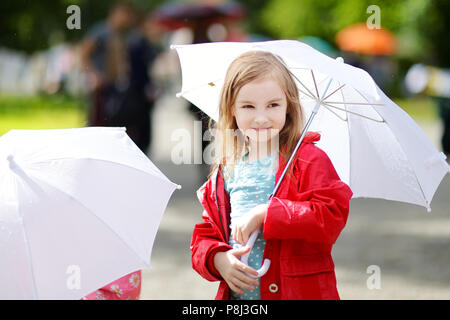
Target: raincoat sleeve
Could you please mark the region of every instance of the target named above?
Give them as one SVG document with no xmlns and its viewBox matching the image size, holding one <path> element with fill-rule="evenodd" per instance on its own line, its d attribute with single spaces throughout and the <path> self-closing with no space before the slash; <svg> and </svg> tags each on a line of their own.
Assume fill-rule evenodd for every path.
<svg viewBox="0 0 450 320">
<path fill-rule="evenodd" d="M 213 281 L 224 280 L 214 266 L 214 255 L 219 252 L 224 252 L 232 249 L 230 245 L 224 241 L 224 236 L 220 231 L 219 227 L 212 217 L 213 211 L 212 203 L 206 199 L 207 200 L 200 200 L 205 209 L 202 216 L 204 222 L 195 225 L 192 237 L 190 248 L 192 253 L 191 260 L 193 269 L 197 271 L 202 277 L 209 281 Z M 198 194 L 202 193 L 206 198 L 208 194 L 208 185 L 204 185 L 199 191 Z"/>
<path fill-rule="evenodd" d="M 293 174 L 297 184 L 294 189 L 298 189 L 294 196 L 291 192 L 288 200 L 274 197 L 270 200 L 268 210 L 264 221 L 263 234 L 265 239 L 304 239 L 308 241 L 332 244 L 336 241 L 347 220 L 349 209 L 349 203 L 353 193 L 346 184 L 341 181 L 326 153 L 313 145 L 308 145 L 307 156 L 301 156 L 307 160 L 297 160 Z"/>
</svg>

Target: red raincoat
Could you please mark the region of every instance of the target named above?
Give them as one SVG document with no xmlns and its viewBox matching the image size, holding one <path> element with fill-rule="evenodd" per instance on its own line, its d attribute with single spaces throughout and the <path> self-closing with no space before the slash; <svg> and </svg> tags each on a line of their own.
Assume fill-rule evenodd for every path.
<svg viewBox="0 0 450 320">
<path fill-rule="evenodd" d="M 341 181 L 326 153 L 313 144 L 320 139 L 320 133 L 308 132 L 292 163 L 293 173 L 292 177 L 285 176 L 275 197 L 271 198 L 263 227 L 263 236 L 266 241 L 263 259 L 267 258 L 272 261 L 269 270 L 260 280 L 260 289 L 261 299 L 339 299 L 331 251 L 332 247 L 346 223 L 352 191 L 345 183 Z M 223 176 L 219 167 L 208 181 L 197 191 L 197 195 L 204 209 L 202 216 L 204 222 L 195 226 L 191 242 L 192 266 L 202 277 L 210 281 L 220 281 L 216 299 L 228 299 L 230 289 L 214 266 L 213 259 L 217 252 L 231 249 L 229 243 L 230 227 L 230 207 L 229 196 L 225 190 Z M 285 162 L 280 154 L 278 168 L 275 178 L 277 182 L 285 166 Z"/>
</svg>

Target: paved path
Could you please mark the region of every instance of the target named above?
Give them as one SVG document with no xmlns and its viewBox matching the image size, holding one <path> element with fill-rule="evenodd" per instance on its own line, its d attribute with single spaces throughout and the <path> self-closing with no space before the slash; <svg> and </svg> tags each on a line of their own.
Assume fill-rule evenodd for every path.
<svg viewBox="0 0 450 320">
<path fill-rule="evenodd" d="M 342 299 L 450 299 L 450 178 L 448 174 L 441 184 L 432 202 L 432 212 L 428 213 L 424 208 L 407 204 L 374 199 L 353 199 L 347 225 L 334 247 L 333 254 L 338 282 L 338 288 Z M 172 132 L 178 128 L 184 128 L 193 134 L 192 120 L 180 100 L 168 98 L 159 104 L 155 113 L 155 143 L 150 153 L 150 157 L 161 170 L 172 180 L 183 186 L 183 190 L 176 190 L 165 213 L 155 241 L 152 257 L 152 270 L 143 272 L 142 299 L 213 299 L 217 289 L 217 283 L 211 283 L 201 278 L 191 267 L 189 245 L 194 224 L 200 222 L 201 208 L 195 196 L 195 191 L 200 185 L 197 165 L 175 165 L 169 161 L 172 147 L 178 143 L 170 139 Z M 440 125 L 434 123 L 419 123 L 435 145 L 439 148 Z M 366 282 L 373 273 L 366 273 L 369 266 L 380 268 L 380 289 L 369 289 Z"/>
</svg>

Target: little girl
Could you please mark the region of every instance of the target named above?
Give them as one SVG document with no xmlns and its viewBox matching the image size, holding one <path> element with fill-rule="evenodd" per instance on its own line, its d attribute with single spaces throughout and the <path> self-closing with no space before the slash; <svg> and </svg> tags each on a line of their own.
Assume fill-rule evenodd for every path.
<svg viewBox="0 0 450 320">
<path fill-rule="evenodd" d="M 202 216 L 204 222 L 196 225 L 193 233 L 191 245 L 193 267 L 201 276 L 210 281 L 221 281 L 216 299 L 339 299 L 331 251 L 332 247 L 346 223 L 352 193 L 349 187 L 341 181 L 327 155 L 313 144 L 321 138 L 318 133 L 308 132 L 275 196 L 269 197 L 300 137 L 304 124 L 304 117 L 296 84 L 281 59 L 267 52 L 253 51 L 243 54 L 233 61 L 227 72 L 221 94 L 219 117 L 216 134 L 216 153 L 219 159 L 213 167 L 208 180 L 196 193 L 204 209 Z M 254 230 L 260 230 L 259 235 L 250 253 L 247 266 L 239 258 L 250 251 L 245 245 Z M 271 259 L 271 264 L 266 274 L 259 278 L 254 278 L 264 259 Z M 220 150 L 226 153 L 222 158 Z"/>
</svg>

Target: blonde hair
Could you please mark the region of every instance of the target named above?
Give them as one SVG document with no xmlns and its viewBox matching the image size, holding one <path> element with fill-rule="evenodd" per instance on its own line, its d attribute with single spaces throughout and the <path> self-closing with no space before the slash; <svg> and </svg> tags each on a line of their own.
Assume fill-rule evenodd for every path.
<svg viewBox="0 0 450 320">
<path fill-rule="evenodd" d="M 220 96 L 219 105 L 219 118 L 215 128 L 212 128 L 212 123 L 210 120 L 210 129 L 216 130 L 215 139 L 216 161 L 212 164 L 210 175 L 214 172 L 217 166 L 227 164 L 227 159 L 232 160 L 229 172 L 231 174 L 237 160 L 245 154 L 248 150 L 248 145 L 238 128 L 235 117 L 233 115 L 233 109 L 239 90 L 245 85 L 255 80 L 263 78 L 270 78 L 278 82 L 286 97 L 287 102 L 286 117 L 285 125 L 279 133 L 279 140 L 280 152 L 285 162 L 293 151 L 301 135 L 304 125 L 304 113 L 299 98 L 298 89 L 290 72 L 281 58 L 276 56 L 269 52 L 263 51 L 249 51 L 236 58 L 230 65 L 226 74 Z M 235 132 L 232 137 L 229 136 L 230 132 Z"/>
</svg>

